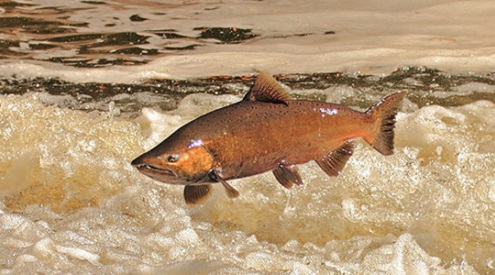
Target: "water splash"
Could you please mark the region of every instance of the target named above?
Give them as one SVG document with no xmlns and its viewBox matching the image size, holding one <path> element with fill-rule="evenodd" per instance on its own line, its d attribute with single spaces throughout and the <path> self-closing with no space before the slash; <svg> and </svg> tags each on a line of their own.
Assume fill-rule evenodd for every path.
<svg viewBox="0 0 495 275">
<path fill-rule="evenodd" d="M 431 270 L 435 272 L 474 273 L 473 266 L 480 271 L 490 271 L 494 253 L 492 222 L 495 218 L 494 182 L 495 124 L 487 117 L 495 114 L 495 105 L 487 100 L 452 108 L 433 106 L 398 115 L 396 154 L 389 157 L 381 156 L 364 143 L 359 143 L 343 174 L 336 178 L 329 178 L 313 164 L 303 165 L 300 170 L 307 183 L 304 187 L 287 190 L 278 185 L 270 173 L 232 182 L 241 193 L 239 199 L 229 200 L 220 188 L 215 188 L 212 198 L 202 206 L 190 209 L 182 202 L 182 190 L 176 186 L 158 186 L 132 169 L 128 161 L 166 136 L 179 126 L 201 113 L 240 100 L 234 96 L 191 95 L 184 99 L 177 110 L 161 113 L 145 109 L 144 116 L 133 122 L 110 117 L 107 113 L 93 112 L 89 113 L 43 106 L 36 96 L 25 97 L 1 95 L 2 137 L 0 177 L 4 207 L 1 215 L 7 245 L 17 252 L 1 255 L 14 263 L 13 270 L 50 270 L 54 268 L 68 270 L 78 263 L 78 268 L 89 271 L 95 268 L 111 271 L 122 270 L 172 271 L 177 272 L 203 269 L 217 272 L 249 270 L 283 272 L 294 269 L 306 272 L 374 272 L 380 267 L 375 262 L 388 263 L 387 272 Z M 22 214 L 13 214 L 13 209 L 22 210 Z M 53 228 L 64 228 L 60 233 Z"/>
</svg>

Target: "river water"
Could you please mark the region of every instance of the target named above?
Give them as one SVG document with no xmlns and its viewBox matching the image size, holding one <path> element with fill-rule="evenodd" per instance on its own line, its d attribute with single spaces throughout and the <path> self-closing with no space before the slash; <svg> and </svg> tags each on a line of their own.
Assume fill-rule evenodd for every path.
<svg viewBox="0 0 495 275">
<path fill-rule="evenodd" d="M 489 274 L 495 272 L 495 32 L 495 4 L 491 1 L 187 1 L 64 1 L 0 1 L 0 268 L 2 274 L 60 273 L 211 274 Z M 203 205 L 188 208 L 183 201 L 181 186 L 160 185 L 137 172 L 129 162 L 158 143 L 182 125 L 204 113 L 241 100 L 259 70 L 268 70 L 297 98 L 338 102 L 362 111 L 387 94 L 402 90 L 410 91 L 397 118 L 395 155 L 384 157 L 360 140 L 354 154 L 339 177 L 329 178 L 312 162 L 299 167 L 305 186 L 288 190 L 279 185 L 270 173 L 230 182 L 242 193 L 238 199 L 228 199 L 220 186 L 215 186 L 212 197 Z"/>
</svg>

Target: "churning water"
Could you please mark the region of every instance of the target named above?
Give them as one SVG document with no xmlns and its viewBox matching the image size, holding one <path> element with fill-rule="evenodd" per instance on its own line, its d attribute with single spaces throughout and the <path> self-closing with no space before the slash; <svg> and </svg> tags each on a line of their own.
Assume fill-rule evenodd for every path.
<svg viewBox="0 0 495 275">
<path fill-rule="evenodd" d="M 285 1 L 38 1 L 4 1 L 0 3 L 0 264 L 1 274 L 55 273 L 228 274 L 371 274 L 484 274 L 495 272 L 495 29 L 495 5 L 490 1 Z M 252 83 L 256 70 L 269 70 L 295 97 L 341 103 L 363 110 L 383 96 L 399 90 L 410 91 L 397 118 L 395 155 L 384 157 L 361 141 L 340 177 L 330 178 L 313 163 L 299 167 L 306 186 L 287 190 L 278 184 L 270 173 L 231 182 L 242 195 L 232 201 L 225 196 L 221 186 L 215 186 L 212 198 L 194 209 L 184 205 L 181 186 L 158 185 L 129 166 L 130 161 L 197 116 L 239 100 Z"/>
</svg>

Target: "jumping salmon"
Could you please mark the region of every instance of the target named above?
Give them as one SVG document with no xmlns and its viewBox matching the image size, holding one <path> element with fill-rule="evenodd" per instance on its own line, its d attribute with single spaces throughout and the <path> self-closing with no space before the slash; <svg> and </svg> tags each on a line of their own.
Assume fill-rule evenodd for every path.
<svg viewBox="0 0 495 275">
<path fill-rule="evenodd" d="M 212 183 L 220 183 L 224 186 L 228 196 L 232 198 L 239 196 L 238 191 L 228 184 L 226 180 L 241 178 L 258 174 L 271 170 L 278 182 L 287 188 L 304 184 L 295 165 L 314 160 L 328 176 L 338 176 L 355 148 L 352 139 L 361 137 L 383 155 L 393 155 L 395 117 L 402 100 L 408 92 L 400 92 L 387 96 L 364 112 L 356 111 L 341 105 L 314 101 L 292 100 L 290 96 L 269 73 L 263 71 L 257 77 L 251 89 L 240 102 L 219 109 L 206 114 L 190 122 L 179 129 L 154 148 L 135 159 L 131 163 L 143 174 L 161 182 L 172 184 L 185 185 L 184 196 L 186 203 L 191 204 L 199 203 L 209 198 Z"/>
</svg>

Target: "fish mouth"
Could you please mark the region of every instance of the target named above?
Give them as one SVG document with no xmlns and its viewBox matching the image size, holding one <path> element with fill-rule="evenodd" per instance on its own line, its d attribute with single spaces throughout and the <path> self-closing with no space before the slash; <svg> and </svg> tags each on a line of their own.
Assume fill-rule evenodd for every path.
<svg viewBox="0 0 495 275">
<path fill-rule="evenodd" d="M 152 178 L 162 181 L 164 181 L 172 179 L 177 179 L 178 177 L 176 173 L 170 169 L 159 167 L 152 165 L 139 163 L 141 164 L 136 164 L 132 163 L 133 166 L 137 168 L 138 171 Z M 160 177 L 166 177 L 166 178 L 165 180 Z"/>
</svg>

